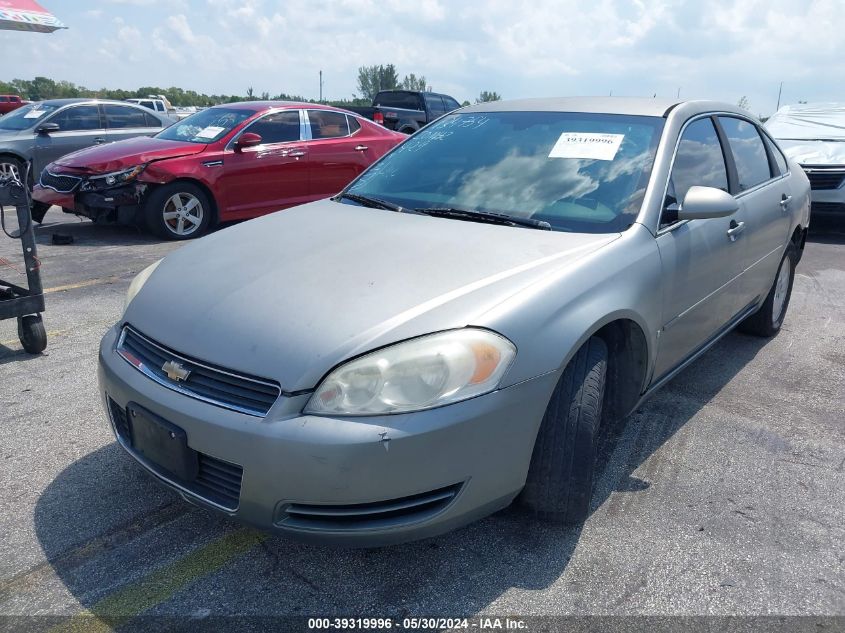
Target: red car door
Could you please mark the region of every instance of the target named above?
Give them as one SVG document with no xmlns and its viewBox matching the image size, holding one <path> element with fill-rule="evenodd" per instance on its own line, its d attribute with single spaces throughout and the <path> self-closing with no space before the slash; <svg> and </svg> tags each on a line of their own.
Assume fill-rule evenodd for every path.
<svg viewBox="0 0 845 633">
<path fill-rule="evenodd" d="M 222 203 L 221 220 L 243 219 L 253 217 L 300 204 L 309 200 L 308 164 L 307 160 L 308 150 L 302 140 L 302 129 L 301 114 L 299 110 L 282 110 L 269 113 L 247 125 L 233 140 L 224 157 L 224 172 L 216 182 Z M 261 136 L 261 143 L 255 146 L 236 149 L 236 142 L 240 135 L 249 132 Z"/>
<path fill-rule="evenodd" d="M 329 197 L 339 192 L 383 153 L 383 139 L 368 139 L 365 130 L 355 117 L 329 110 L 307 110 L 311 140 L 307 141 L 310 172 L 310 199 L 320 199 Z"/>
</svg>

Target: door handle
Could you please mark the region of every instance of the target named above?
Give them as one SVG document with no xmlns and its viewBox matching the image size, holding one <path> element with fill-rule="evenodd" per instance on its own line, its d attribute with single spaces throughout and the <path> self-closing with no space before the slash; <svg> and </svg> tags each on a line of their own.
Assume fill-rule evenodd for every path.
<svg viewBox="0 0 845 633">
<path fill-rule="evenodd" d="M 737 223 L 736 221 L 732 220 L 729 226 L 730 226 L 729 230 L 727 231 L 727 235 L 730 239 L 731 243 L 732 242 L 736 241 L 738 235 L 744 231 L 745 227 L 745 223 L 741 222 Z"/>
<path fill-rule="evenodd" d="M 779 202 L 781 206 L 782 210 L 786 211 L 793 196 L 784 194 L 783 193 L 782 198 Z"/>
<path fill-rule="evenodd" d="M 96 137 L 93 139 L 95 144 L 101 144 L 106 142 L 106 139 L 103 137 Z"/>
<path fill-rule="evenodd" d="M 305 156 L 306 152 L 303 150 L 293 149 L 285 154 L 289 157 L 293 157 L 297 158 L 300 157 Z"/>
<path fill-rule="evenodd" d="M 354 150 L 357 151 L 364 151 L 368 149 L 368 146 L 358 144 L 360 145 L 355 146 Z"/>
</svg>

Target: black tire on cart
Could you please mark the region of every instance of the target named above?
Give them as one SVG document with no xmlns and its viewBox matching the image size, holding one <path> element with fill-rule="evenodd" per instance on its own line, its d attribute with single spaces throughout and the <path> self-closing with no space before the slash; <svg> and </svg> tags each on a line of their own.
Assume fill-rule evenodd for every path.
<svg viewBox="0 0 845 633">
<path fill-rule="evenodd" d="M 798 259 L 796 248 L 791 242 L 785 252 L 771 288 L 764 302 L 758 311 L 748 317 L 739 324 L 739 330 L 745 333 L 762 337 L 772 337 L 778 333 L 783 323 L 789 303 L 794 280 L 795 269 Z"/>
<path fill-rule="evenodd" d="M 520 498 L 521 503 L 541 519 L 564 524 L 580 524 L 589 516 L 607 369 L 608 350 L 604 340 L 592 336 L 579 350 L 566 367 L 554 391 L 541 424 L 535 444 L 526 483 Z"/>
<path fill-rule="evenodd" d="M 144 207 L 144 217 L 148 229 L 160 237 L 171 240 L 185 240 L 195 238 L 205 234 L 211 223 L 213 210 L 211 202 L 203 189 L 196 185 L 185 181 L 179 181 L 155 188 L 147 198 Z"/>
<path fill-rule="evenodd" d="M 38 354 L 44 351 L 47 345 L 47 337 L 41 314 L 18 317 L 18 336 L 23 347 L 29 354 Z"/>
</svg>

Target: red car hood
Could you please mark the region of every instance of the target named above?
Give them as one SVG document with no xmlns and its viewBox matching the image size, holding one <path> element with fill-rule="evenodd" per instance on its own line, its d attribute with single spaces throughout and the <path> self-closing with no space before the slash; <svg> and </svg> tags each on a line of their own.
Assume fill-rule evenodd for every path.
<svg viewBox="0 0 845 633">
<path fill-rule="evenodd" d="M 106 173 L 132 167 L 136 165 L 153 161 L 190 155 L 200 153 L 208 147 L 204 144 L 176 141 L 145 137 L 137 137 L 130 139 L 96 146 L 77 151 L 62 157 L 54 162 L 53 166 L 92 173 Z"/>
</svg>

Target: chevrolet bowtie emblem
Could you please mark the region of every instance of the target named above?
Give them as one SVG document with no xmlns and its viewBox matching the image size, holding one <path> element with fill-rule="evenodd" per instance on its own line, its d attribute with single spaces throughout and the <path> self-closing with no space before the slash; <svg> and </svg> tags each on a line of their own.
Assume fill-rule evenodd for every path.
<svg viewBox="0 0 845 633">
<path fill-rule="evenodd" d="M 184 368 L 178 361 L 171 360 L 163 364 L 161 369 L 167 374 L 168 378 L 176 382 L 185 381 L 191 373 L 191 371 Z"/>
</svg>

